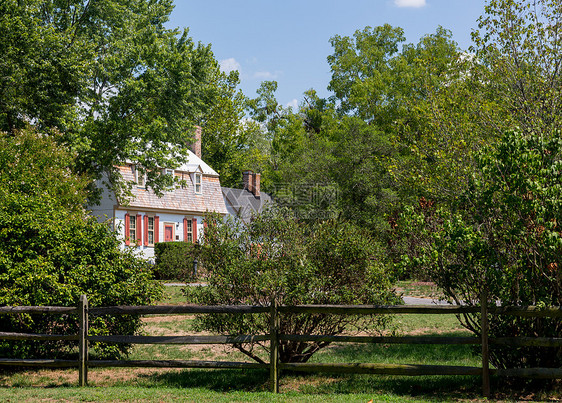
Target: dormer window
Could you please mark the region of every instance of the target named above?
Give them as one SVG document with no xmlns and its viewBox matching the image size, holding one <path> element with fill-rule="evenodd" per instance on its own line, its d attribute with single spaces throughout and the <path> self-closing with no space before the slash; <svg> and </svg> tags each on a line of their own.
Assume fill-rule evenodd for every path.
<svg viewBox="0 0 562 403">
<path fill-rule="evenodd" d="M 135 183 L 136 183 L 138 187 L 145 187 L 146 183 L 146 173 L 142 172 L 139 170 L 137 165 L 136 165 L 133 167 L 134 171 Z"/>
<path fill-rule="evenodd" d="M 194 183 L 195 193 L 197 194 L 201 194 L 202 192 L 202 174 L 200 173 L 195 173 L 194 176 Z"/>
</svg>

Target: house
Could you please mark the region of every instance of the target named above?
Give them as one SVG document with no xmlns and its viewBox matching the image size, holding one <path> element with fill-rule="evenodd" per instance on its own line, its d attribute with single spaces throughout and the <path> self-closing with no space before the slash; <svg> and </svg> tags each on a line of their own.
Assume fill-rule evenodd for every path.
<svg viewBox="0 0 562 403">
<path fill-rule="evenodd" d="M 253 214 L 257 214 L 261 213 L 266 205 L 273 202 L 271 196 L 261 191 L 260 186 L 260 174 L 252 171 L 243 171 L 243 188 L 241 189 L 222 187 L 222 193 L 228 214 L 240 220 L 245 224 L 249 223 Z"/>
<path fill-rule="evenodd" d="M 223 215 L 228 214 L 223 198 L 218 173 L 201 160 L 201 130 L 199 127 L 196 131 L 196 140 L 193 146 L 193 151 L 188 151 L 188 162 L 175 169 L 162 169 L 162 174 L 173 175 L 187 183 L 167 192 L 160 197 L 145 187 L 145 179 L 136 168 L 134 164 L 126 163 L 118 167 L 124 181 L 133 181 L 137 184 L 131 190 L 132 196 L 126 202 L 119 200 L 114 193 L 104 187 L 100 205 L 90 207 L 91 213 L 101 221 L 108 219 L 123 241 L 123 247 L 132 246 L 147 259 L 154 258 L 154 245 L 159 242 L 185 241 L 194 242 L 202 238 L 204 229 L 203 220 L 206 212 L 216 212 Z"/>
</svg>

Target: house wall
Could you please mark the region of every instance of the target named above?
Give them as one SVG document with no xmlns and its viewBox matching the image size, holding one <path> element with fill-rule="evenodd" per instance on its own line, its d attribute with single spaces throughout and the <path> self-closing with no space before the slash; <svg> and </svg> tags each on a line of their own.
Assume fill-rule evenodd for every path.
<svg viewBox="0 0 562 403">
<path fill-rule="evenodd" d="M 203 216 L 199 215 L 191 215 L 168 213 L 166 212 L 144 211 L 136 209 L 119 209 L 115 211 L 115 227 L 121 239 L 125 239 L 125 216 L 128 212 L 130 216 L 139 214 L 143 217 L 142 221 L 142 226 L 140 230 L 141 236 L 141 246 L 134 246 L 131 240 L 131 246 L 126 246 L 124 242 L 122 244 L 122 249 L 131 247 L 135 249 L 138 254 L 147 259 L 154 259 L 154 246 L 144 246 L 144 215 L 159 216 L 158 235 L 159 242 L 164 242 L 164 230 L 165 224 L 174 224 L 174 241 L 186 241 L 184 237 L 183 222 L 184 218 L 190 219 L 195 218 L 197 221 L 197 239 L 202 240 L 204 236 Z"/>
<path fill-rule="evenodd" d="M 99 205 L 92 205 L 88 206 L 88 210 L 90 210 L 92 215 L 100 222 L 109 222 L 113 226 L 114 207 L 117 203 L 116 197 L 114 192 L 109 190 L 103 183 L 104 181 L 107 182 L 107 177 L 105 174 L 102 179 L 96 182 L 96 187 L 102 190 L 101 199 Z"/>
</svg>

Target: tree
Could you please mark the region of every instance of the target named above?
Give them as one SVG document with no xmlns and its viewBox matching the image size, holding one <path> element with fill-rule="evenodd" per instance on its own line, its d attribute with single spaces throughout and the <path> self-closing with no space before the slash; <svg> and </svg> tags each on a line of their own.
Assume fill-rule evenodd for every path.
<svg viewBox="0 0 562 403">
<path fill-rule="evenodd" d="M 232 305 L 243 304 L 267 306 L 274 300 L 281 305 L 312 304 L 380 304 L 393 303 L 398 300 L 391 290 L 390 283 L 383 266 L 377 259 L 380 246 L 363 231 L 347 222 L 326 221 L 310 227 L 304 225 L 293 217 L 288 210 L 270 210 L 254 219 L 246 228 L 232 221 L 224 222 L 216 215 L 207 220 L 207 228 L 201 256 L 203 263 L 210 273 L 208 285 L 204 287 L 190 287 L 186 291 L 188 301 L 212 305 L 223 304 Z M 353 317 L 321 314 L 305 315 L 295 314 L 283 316 L 280 332 L 286 334 L 317 334 L 336 335 L 363 322 Z M 265 334 L 269 332 L 269 314 L 264 314 L 250 315 L 207 315 L 197 318 L 197 328 L 224 334 Z M 282 362 L 306 362 L 316 352 L 330 343 L 324 342 L 296 342 L 280 341 L 280 358 Z M 245 344 L 238 344 L 234 346 L 256 361 L 262 362 L 256 347 L 269 348 L 260 342 Z M 371 322 L 381 325 L 385 322 L 379 317 L 372 317 Z"/>
<path fill-rule="evenodd" d="M 468 53 L 459 54 L 448 63 L 438 63 L 443 69 L 441 85 L 435 85 L 425 79 L 419 80 L 427 90 L 427 103 L 412 97 L 411 109 L 421 124 L 414 126 L 407 124 L 398 132 L 397 140 L 412 152 L 407 165 L 396 163 L 393 172 L 398 181 L 425 198 L 434 202 L 458 205 L 458 196 L 466 190 L 475 167 L 475 156 L 487 145 L 497 142 L 505 131 L 516 127 L 525 132 L 552 135 L 560 125 L 561 96 L 560 71 L 562 52 L 560 45 L 560 19 L 562 4 L 557 0 L 492 0 L 486 5 L 485 12 L 478 20 L 478 28 L 473 31 L 473 46 Z"/>
<path fill-rule="evenodd" d="M 423 268 L 443 291 L 450 302 L 456 304 L 475 305 L 479 303 L 479 294 L 485 286 L 491 301 L 506 305 L 562 306 L 562 239 L 560 235 L 560 224 L 562 217 L 562 142 L 559 136 L 521 133 L 509 131 L 497 145 L 490 146 L 478 155 L 478 169 L 470 183 L 470 187 L 461 197 L 465 208 L 452 212 L 447 209 L 424 206 L 416 211 L 410 210 L 401 226 L 419 234 L 416 256 L 405 259 L 408 263 Z M 491 362 L 498 368 L 529 367 L 541 367 L 558 368 L 562 363 L 562 348 L 510 347 L 490 346 Z M 529 318 L 497 316 L 490 323 L 490 337 L 530 336 L 557 337 L 562 333 L 562 324 L 558 318 Z M 481 330 L 478 315 L 465 314 L 461 321 L 465 327 L 479 335 Z"/>
<path fill-rule="evenodd" d="M 239 84 L 238 72 L 232 72 L 228 75 L 217 71 L 216 84 L 217 91 L 214 95 L 215 99 L 211 100 L 208 110 L 203 118 L 202 125 L 203 130 L 202 143 L 202 155 L 204 160 L 220 174 L 222 186 L 236 186 L 241 179 L 240 155 L 246 143 L 245 131 L 242 121 L 246 99 L 242 92 L 235 87 Z"/>
<path fill-rule="evenodd" d="M 94 179 L 106 173 L 113 184 L 118 185 L 120 179 L 113 165 L 128 160 L 136 163 L 148 174 L 148 183 L 158 191 L 172 183 L 165 175 L 158 175 L 157 167 L 173 166 L 184 161 L 192 129 L 202 118 L 216 91 L 218 65 L 209 47 L 193 43 L 186 30 L 182 32 L 164 28 L 173 7 L 171 0 L 156 0 L 99 1 L 79 0 L 61 2 L 57 0 L 20 2 L 15 0 L 6 0 L 0 7 L 0 24 L 3 34 L 0 50 L 4 56 L 0 65 L 0 129 L 10 132 L 31 123 L 47 135 L 55 129 L 64 134 L 56 138 L 78 153 L 75 172 L 90 174 Z"/>
<path fill-rule="evenodd" d="M 83 207 L 88 179 L 72 173 L 73 155 L 63 147 L 56 145 L 52 136 L 44 136 L 28 128 L 10 133 L 0 133 L 0 306 L 45 305 L 76 306 L 82 293 L 87 295 L 91 306 L 151 304 L 160 294 L 160 286 L 152 281 L 151 268 L 129 250 L 122 251 L 116 234 L 110 232 L 107 226 L 86 215 Z M 77 334 L 78 319 L 62 315 L 3 315 L 0 319 L 0 327 L 3 331 L 14 332 L 52 334 Z M 74 342 L 11 342 L 0 342 L 1 356 L 18 358 L 35 357 L 65 357 L 76 347 Z M 90 334 L 134 334 L 140 330 L 141 322 L 138 316 L 108 316 L 91 317 Z M 96 345 L 96 351 L 103 357 L 115 357 L 128 351 L 129 345 Z"/>
<path fill-rule="evenodd" d="M 486 7 L 485 12 L 479 19 L 479 29 L 473 31 L 474 50 L 479 63 L 473 74 L 475 79 L 483 83 L 484 95 L 493 101 L 494 108 L 482 108 L 478 110 L 487 129 L 499 132 L 498 137 L 508 128 L 516 126 L 526 132 L 553 134 L 560 127 L 562 95 L 561 76 L 562 53 L 561 42 L 561 27 L 562 4 L 559 0 L 490 0 Z"/>
<path fill-rule="evenodd" d="M 342 118 L 338 129 L 340 142 L 337 146 L 337 166 L 349 168 L 334 171 L 342 187 L 341 194 L 347 199 L 343 206 L 351 216 L 380 234 L 389 230 L 388 221 L 400 207 L 401 203 L 408 204 L 416 196 L 447 199 L 451 193 L 442 191 L 446 186 L 457 184 L 464 173 L 450 169 L 450 162 L 464 157 L 466 148 L 472 146 L 472 142 L 451 137 L 435 124 L 434 116 L 438 98 L 442 93 L 458 91 L 456 84 L 466 67 L 459 62 L 461 54 L 449 31 L 439 26 L 434 34 L 426 35 L 416 44 L 406 44 L 402 29 L 385 25 L 356 31 L 353 38 L 336 36 L 330 39 L 335 52 L 327 58 L 333 71 L 329 88 L 334 91 L 333 100 L 337 102 L 339 112 L 348 118 Z"/>
</svg>

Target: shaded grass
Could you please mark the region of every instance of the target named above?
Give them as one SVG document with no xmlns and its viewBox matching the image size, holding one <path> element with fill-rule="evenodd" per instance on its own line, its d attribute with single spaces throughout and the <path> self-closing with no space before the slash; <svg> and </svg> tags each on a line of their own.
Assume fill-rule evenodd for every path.
<svg viewBox="0 0 562 403">
<path fill-rule="evenodd" d="M 163 296 L 161 300 L 155 303 L 155 305 L 182 305 L 186 304 L 186 298 L 182 291 L 186 287 L 182 286 L 165 286 Z"/>
<path fill-rule="evenodd" d="M 378 395 L 370 394 L 348 395 L 306 395 L 296 392 L 290 392 L 277 395 L 267 392 L 257 392 L 251 393 L 238 391 L 218 392 L 199 387 L 187 388 L 157 388 L 135 387 L 108 387 L 70 388 L 62 387 L 55 389 L 40 389 L 36 388 L 24 389 L 0 389 L 0 400 L 10 402 L 81 401 L 89 401 L 104 402 L 108 401 L 155 402 L 175 401 L 182 402 L 324 402 L 328 403 L 335 402 L 367 402 L 371 400 L 375 402 L 422 402 L 428 400 L 386 394 Z"/>
</svg>

